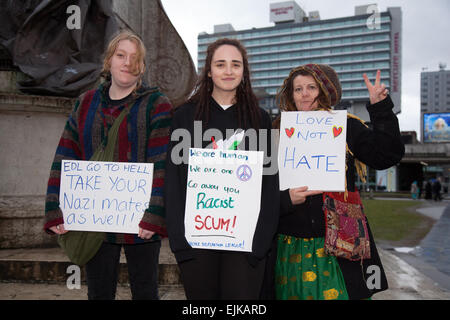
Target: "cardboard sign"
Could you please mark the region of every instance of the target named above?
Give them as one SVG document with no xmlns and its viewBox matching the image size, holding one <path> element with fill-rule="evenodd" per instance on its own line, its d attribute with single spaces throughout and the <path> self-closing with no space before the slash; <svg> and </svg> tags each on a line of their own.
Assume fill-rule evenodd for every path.
<svg viewBox="0 0 450 320">
<path fill-rule="evenodd" d="M 333 191 L 345 191 L 345 168 L 347 111 L 306 111 L 301 112 L 283 112 L 281 117 L 279 153 L 278 158 L 280 185 L 281 190 L 303 186 L 308 186 L 308 190 Z"/>
<path fill-rule="evenodd" d="M 261 196 L 263 161 L 263 151 L 244 151 L 203 149 L 191 148 L 189 156 L 188 175 L 185 216 L 185 236 L 189 244 L 194 248 L 252 252 L 253 238 L 259 216 Z"/>
<path fill-rule="evenodd" d="M 65 230 L 92 231 L 139 234 L 139 225 L 145 211 L 148 207 L 152 189 L 153 171 L 153 164 L 146 163 L 109 162 L 63 160 L 61 170 L 61 180 L 59 200 L 64 219 Z"/>
</svg>

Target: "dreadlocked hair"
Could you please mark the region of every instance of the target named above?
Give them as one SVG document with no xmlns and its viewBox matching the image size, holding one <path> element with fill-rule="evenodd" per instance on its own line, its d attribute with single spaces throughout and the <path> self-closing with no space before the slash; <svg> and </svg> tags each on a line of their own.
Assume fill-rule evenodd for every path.
<svg viewBox="0 0 450 320">
<path fill-rule="evenodd" d="M 236 47 L 241 53 L 243 60 L 243 78 L 236 90 L 236 94 L 234 102 L 237 106 L 237 113 L 239 126 L 243 128 L 247 128 L 251 127 L 256 129 L 260 129 L 261 114 L 260 114 L 258 101 L 252 89 L 250 79 L 250 72 L 246 50 L 242 44 L 237 39 L 221 38 L 208 46 L 207 51 L 207 55 L 204 67 L 194 89 L 193 95 L 188 100 L 189 103 L 194 103 L 197 107 L 195 115 L 195 120 L 201 120 L 206 127 L 210 116 L 210 100 L 214 88 L 214 84 L 210 76 L 212 59 L 215 52 L 221 45 L 230 45 Z"/>
</svg>

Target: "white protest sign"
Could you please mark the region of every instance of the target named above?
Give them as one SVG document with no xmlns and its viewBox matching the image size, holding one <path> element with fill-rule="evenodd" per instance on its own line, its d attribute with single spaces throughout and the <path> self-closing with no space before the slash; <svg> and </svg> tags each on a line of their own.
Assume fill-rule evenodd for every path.
<svg viewBox="0 0 450 320">
<path fill-rule="evenodd" d="M 64 219 L 65 230 L 91 231 L 138 234 L 139 229 L 138 225 L 145 211 L 148 207 L 152 189 L 153 169 L 153 164 L 147 163 L 112 162 L 82 161 L 63 160 L 61 168 L 61 180 L 59 200 Z"/>
<path fill-rule="evenodd" d="M 263 162 L 263 151 L 244 151 L 203 149 L 191 148 L 189 152 L 189 157 L 185 217 L 185 236 L 189 244 L 194 248 L 252 252 L 253 238 L 259 216 L 261 195 Z"/>
<path fill-rule="evenodd" d="M 278 155 L 280 186 L 281 190 L 303 186 L 308 186 L 308 190 L 335 191 L 345 191 L 345 168 L 347 111 L 302 111 L 298 112 L 283 112 L 281 118 L 279 151 Z"/>
</svg>

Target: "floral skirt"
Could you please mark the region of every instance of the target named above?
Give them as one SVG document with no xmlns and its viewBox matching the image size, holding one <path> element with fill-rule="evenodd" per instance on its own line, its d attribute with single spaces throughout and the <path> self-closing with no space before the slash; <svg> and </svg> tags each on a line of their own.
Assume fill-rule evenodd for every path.
<svg viewBox="0 0 450 320">
<path fill-rule="evenodd" d="M 278 250 L 275 271 L 276 300 L 349 300 L 343 276 L 337 261 L 336 257 L 325 254 L 324 247 L 324 238 L 299 238 L 278 234 Z"/>
</svg>

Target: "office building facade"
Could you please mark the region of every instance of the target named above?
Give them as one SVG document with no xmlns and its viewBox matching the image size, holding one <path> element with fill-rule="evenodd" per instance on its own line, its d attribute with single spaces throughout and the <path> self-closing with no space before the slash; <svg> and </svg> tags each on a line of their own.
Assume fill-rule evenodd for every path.
<svg viewBox="0 0 450 320">
<path fill-rule="evenodd" d="M 295 1 L 270 4 L 270 19 L 275 26 L 236 31 L 230 24 L 215 26 L 213 34 L 201 33 L 198 37 L 198 59 L 199 73 L 205 62 L 207 45 L 220 38 L 226 37 L 239 39 L 247 49 L 251 72 L 252 85 L 260 99 L 261 106 L 276 114 L 277 110 L 275 98 L 278 89 L 293 67 L 308 63 L 318 63 L 331 65 L 337 72 L 343 86 L 343 95 L 341 103 L 336 108 L 344 108 L 365 120 L 369 120 L 365 105 L 369 98 L 363 78 L 364 72 L 373 80 L 377 70 L 381 69 L 381 78 L 388 88 L 394 101 L 396 114 L 401 111 L 401 65 L 402 13 L 400 8 L 388 8 L 386 12 L 379 12 L 376 5 L 356 7 L 354 16 L 333 19 L 321 20 L 319 11 L 311 12 L 307 15 Z"/>
<path fill-rule="evenodd" d="M 422 141 L 426 143 L 450 143 L 450 70 L 445 70 L 446 66 L 443 62 L 439 66 L 440 71 L 429 72 L 424 70 L 421 74 L 421 133 Z"/>
</svg>

